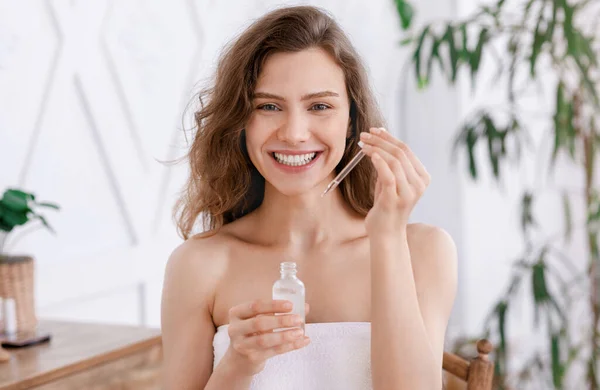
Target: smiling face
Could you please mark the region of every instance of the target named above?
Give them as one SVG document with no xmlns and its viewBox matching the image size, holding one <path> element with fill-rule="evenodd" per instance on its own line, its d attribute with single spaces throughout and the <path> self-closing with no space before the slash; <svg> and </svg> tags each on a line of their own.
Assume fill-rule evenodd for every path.
<svg viewBox="0 0 600 390">
<path fill-rule="evenodd" d="M 268 185 L 275 187 L 279 192 L 290 196 L 304 193 L 333 178 L 333 171 L 343 156 L 349 127 L 349 112 L 350 106 L 346 88 L 344 73 L 328 53 L 321 49 L 310 49 L 292 53 L 276 53 L 269 56 L 265 62 L 254 91 L 253 111 L 246 127 L 246 144 L 251 161 L 265 179 Z"/>
</svg>

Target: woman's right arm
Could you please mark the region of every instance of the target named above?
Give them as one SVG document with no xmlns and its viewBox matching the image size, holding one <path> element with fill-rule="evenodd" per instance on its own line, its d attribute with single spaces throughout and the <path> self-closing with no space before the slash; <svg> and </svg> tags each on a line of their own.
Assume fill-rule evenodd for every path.
<svg viewBox="0 0 600 390">
<path fill-rule="evenodd" d="M 163 376 L 166 390 L 247 390 L 254 375 L 261 371 L 267 358 L 305 347 L 310 342 L 300 329 L 290 329 L 299 326 L 303 321 L 296 315 L 273 315 L 277 313 L 289 313 L 292 308 L 290 301 L 257 300 L 240 304 L 230 309 L 228 331 L 231 342 L 225 355 L 213 371 L 213 349 L 212 345 L 215 329 L 210 310 L 210 304 L 213 300 L 216 285 L 221 277 L 226 259 L 219 258 L 218 250 L 209 250 L 210 243 L 196 241 L 185 243 L 173 253 L 167 265 L 162 296 L 162 328 L 164 364 Z M 289 328 L 280 332 L 272 332 L 280 328 Z M 309 311 L 308 304 L 304 311 Z"/>
<path fill-rule="evenodd" d="M 162 294 L 161 313 L 161 326 L 163 345 L 163 377 L 165 390 L 173 390 L 248 389 L 251 378 L 245 377 L 238 378 L 235 372 L 227 372 L 227 365 L 220 365 L 213 374 L 213 340 L 215 329 L 209 308 L 213 298 L 216 284 L 220 278 L 221 269 L 224 264 L 217 250 L 211 250 L 209 243 L 202 240 L 192 239 L 187 241 L 174 251 L 167 264 Z"/>
</svg>

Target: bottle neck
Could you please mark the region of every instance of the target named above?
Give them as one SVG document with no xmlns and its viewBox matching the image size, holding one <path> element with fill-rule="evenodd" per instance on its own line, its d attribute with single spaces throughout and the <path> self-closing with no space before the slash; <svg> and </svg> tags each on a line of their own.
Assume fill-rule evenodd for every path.
<svg viewBox="0 0 600 390">
<path fill-rule="evenodd" d="M 297 271 L 296 263 L 294 262 L 283 262 L 281 263 L 280 264 L 280 271 L 281 279 L 297 279 L 296 275 Z"/>
<path fill-rule="evenodd" d="M 297 279 L 297 275 L 296 277 L 297 271 L 295 270 L 286 270 L 280 272 L 281 278 L 282 279 Z"/>
</svg>

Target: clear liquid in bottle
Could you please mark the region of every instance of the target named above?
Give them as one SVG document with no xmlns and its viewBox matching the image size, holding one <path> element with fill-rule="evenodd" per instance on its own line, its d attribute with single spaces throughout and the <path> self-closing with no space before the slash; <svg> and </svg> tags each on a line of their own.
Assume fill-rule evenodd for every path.
<svg viewBox="0 0 600 390">
<path fill-rule="evenodd" d="M 305 315 L 305 287 L 302 281 L 296 276 L 297 272 L 297 267 L 295 262 L 284 262 L 280 264 L 280 278 L 274 283 L 272 291 L 274 301 L 275 300 L 287 300 L 292 302 L 293 308 L 289 314 L 293 314 L 300 315 L 303 322 L 301 327 L 304 331 Z M 274 331 L 282 331 L 290 328 L 286 328 L 284 329 L 277 329 Z"/>
</svg>

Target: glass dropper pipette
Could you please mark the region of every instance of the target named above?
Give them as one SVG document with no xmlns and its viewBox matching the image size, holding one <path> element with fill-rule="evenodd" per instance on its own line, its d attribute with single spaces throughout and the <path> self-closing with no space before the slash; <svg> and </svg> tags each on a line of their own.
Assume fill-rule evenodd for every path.
<svg viewBox="0 0 600 390">
<path fill-rule="evenodd" d="M 325 190 L 321 195 L 322 198 L 329 192 L 337 187 L 341 182 L 350 172 L 362 159 L 365 155 L 362 149 L 363 143 L 362 141 L 359 141 L 358 144 L 361 149 L 355 156 L 340 172 L 330 183 Z"/>
</svg>

